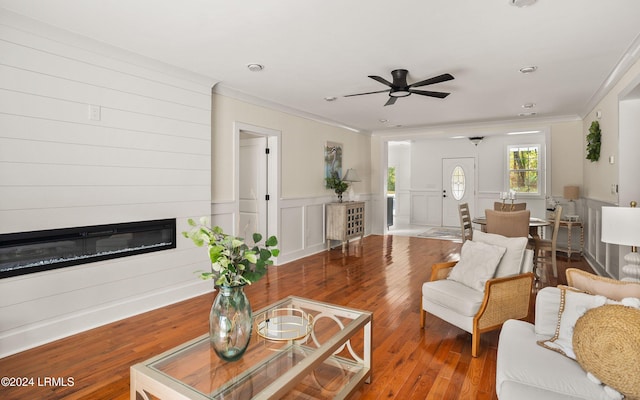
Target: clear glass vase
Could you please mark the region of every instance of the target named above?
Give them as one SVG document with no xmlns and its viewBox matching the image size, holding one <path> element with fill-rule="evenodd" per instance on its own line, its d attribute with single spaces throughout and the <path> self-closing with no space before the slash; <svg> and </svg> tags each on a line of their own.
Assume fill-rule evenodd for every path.
<svg viewBox="0 0 640 400">
<path fill-rule="evenodd" d="M 249 343 L 252 332 L 252 312 L 250 303 L 244 292 L 244 286 L 235 286 L 229 287 L 223 286 L 218 288 L 219 292 L 215 299 L 210 312 L 210 341 L 213 348 L 217 355 L 222 359 L 226 361 L 235 361 L 241 358 L 245 351 Z"/>
</svg>

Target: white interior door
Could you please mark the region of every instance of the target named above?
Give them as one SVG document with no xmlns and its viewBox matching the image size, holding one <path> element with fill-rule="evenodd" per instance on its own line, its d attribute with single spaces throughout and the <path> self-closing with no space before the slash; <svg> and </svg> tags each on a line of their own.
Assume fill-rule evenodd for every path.
<svg viewBox="0 0 640 400">
<path fill-rule="evenodd" d="M 266 198 L 267 190 L 267 156 L 265 150 L 267 146 L 267 137 L 256 136 L 251 138 L 241 138 L 239 149 L 240 162 L 239 175 L 239 236 L 243 237 L 250 241 L 254 232 L 267 233 L 267 202 Z"/>
<path fill-rule="evenodd" d="M 443 193 L 442 212 L 442 225 L 452 227 L 460 226 L 458 206 L 461 203 L 468 203 L 470 210 L 474 210 L 475 186 L 475 158 L 448 158 L 442 160 L 443 171 L 442 182 Z"/>
</svg>

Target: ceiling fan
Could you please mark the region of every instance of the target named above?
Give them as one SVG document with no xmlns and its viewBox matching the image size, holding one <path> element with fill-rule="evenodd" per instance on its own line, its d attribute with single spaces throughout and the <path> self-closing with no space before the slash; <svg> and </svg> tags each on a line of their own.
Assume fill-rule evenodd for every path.
<svg viewBox="0 0 640 400">
<path fill-rule="evenodd" d="M 384 106 L 393 105 L 399 97 L 406 97 L 412 94 L 441 98 L 447 97 L 450 93 L 412 89 L 414 88 L 439 83 L 455 79 L 452 75 L 447 73 L 421 81 L 410 84 L 407 83 L 407 77 L 408 71 L 404 69 L 396 69 L 391 72 L 393 79 L 393 84 L 381 77 L 370 75 L 368 77 L 390 87 L 390 89 L 363 93 L 354 94 L 343 96 L 348 97 L 388 92 L 390 97 Z"/>
</svg>

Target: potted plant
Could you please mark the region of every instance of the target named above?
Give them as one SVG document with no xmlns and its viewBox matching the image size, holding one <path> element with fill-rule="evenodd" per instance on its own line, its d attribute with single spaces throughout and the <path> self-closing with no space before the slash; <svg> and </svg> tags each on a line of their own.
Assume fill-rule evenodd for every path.
<svg viewBox="0 0 640 400">
<path fill-rule="evenodd" d="M 344 192 L 348 189 L 349 184 L 345 181 L 340 178 L 337 172 L 333 172 L 330 177 L 325 178 L 326 184 L 327 189 L 334 189 L 334 190 L 338 197 L 338 201 L 342 203 L 342 196 Z"/>
<path fill-rule="evenodd" d="M 249 246 L 244 239 L 226 234 L 217 226 L 210 228 L 207 217 L 202 217 L 198 224 L 192 219 L 188 219 L 188 224 L 193 228 L 189 231 L 182 232 L 183 236 L 192 240 L 196 246 L 202 247 L 206 246 L 211 263 L 211 270 L 204 272 L 199 271 L 201 279 L 214 279 L 215 285 L 219 292 L 215 299 L 210 312 L 210 340 L 216 354 L 225 361 L 234 361 L 240 359 L 248 346 L 253 326 L 251 306 L 243 290 L 245 285 L 258 281 L 266 274 L 268 265 L 273 265 L 272 257 L 276 257 L 280 254 L 278 248 L 273 248 L 278 242 L 275 236 L 270 237 L 261 245 L 262 235 L 258 233 L 253 233 L 254 246 Z"/>
</svg>

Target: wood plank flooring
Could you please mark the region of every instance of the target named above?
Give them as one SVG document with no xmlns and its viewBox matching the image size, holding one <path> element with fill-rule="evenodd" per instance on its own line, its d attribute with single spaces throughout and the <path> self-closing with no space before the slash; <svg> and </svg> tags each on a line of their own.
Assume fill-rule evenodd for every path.
<svg viewBox="0 0 640 400">
<path fill-rule="evenodd" d="M 425 330 L 419 328 L 420 291 L 422 283 L 427 280 L 434 262 L 458 260 L 460 243 L 450 241 L 412 237 L 372 235 L 349 245 L 348 254 L 342 254 L 339 248 L 307 257 L 269 270 L 267 278 L 245 289 L 255 310 L 288 295 L 296 295 L 367 310 L 374 311 L 373 340 L 373 382 L 365 385 L 353 397 L 358 399 L 495 399 L 495 381 L 497 332 L 483 334 L 479 358 L 471 358 L 471 342 L 469 334 L 428 314 Z M 208 294 L 107 325 L 11 356 L 0 359 L 0 376 L 34 378 L 34 386 L 16 388 L 0 387 L 0 399 L 129 399 L 129 367 L 207 332 L 209 309 L 215 294 Z M 560 283 L 564 283 L 564 270 L 568 266 L 591 270 L 585 261 L 574 258 L 571 263 L 558 259 Z M 56 387 L 37 385 L 45 377 L 73 378 L 73 385 Z M 547 285 L 557 285 L 557 280 L 549 276 Z"/>
</svg>

